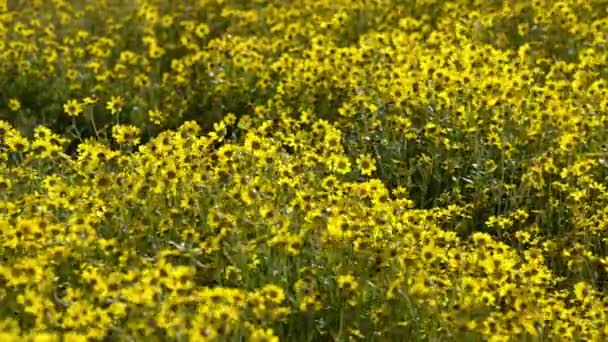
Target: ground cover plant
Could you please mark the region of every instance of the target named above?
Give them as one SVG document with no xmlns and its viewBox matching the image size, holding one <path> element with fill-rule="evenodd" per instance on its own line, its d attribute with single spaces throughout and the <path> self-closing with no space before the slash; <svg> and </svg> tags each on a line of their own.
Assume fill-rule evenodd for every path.
<svg viewBox="0 0 608 342">
<path fill-rule="evenodd" d="M 608 341 L 608 0 L 528 1 L 340 0 L 267 1 L 219 0 L 178 1 L 158 0 L 0 0 L 0 341 Z"/>
</svg>

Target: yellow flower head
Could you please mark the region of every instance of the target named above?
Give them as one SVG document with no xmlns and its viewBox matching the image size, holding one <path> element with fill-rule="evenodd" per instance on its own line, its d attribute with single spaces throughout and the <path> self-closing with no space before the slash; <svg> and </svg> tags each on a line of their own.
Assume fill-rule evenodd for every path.
<svg viewBox="0 0 608 342">
<path fill-rule="evenodd" d="M 8 104 L 8 108 L 12 111 L 18 111 L 21 107 L 21 102 L 17 99 L 13 98 L 9 100 Z"/>
<path fill-rule="evenodd" d="M 257 329 L 256 329 L 250 334 L 249 339 L 250 342 L 279 342 L 279 338 L 278 337 L 274 335 L 274 331 L 270 328 L 266 329 L 261 328 Z"/>
<path fill-rule="evenodd" d="M 106 107 L 113 115 L 118 113 L 123 109 L 124 103 L 124 99 L 120 96 L 112 96 L 110 100 L 106 102 Z"/>
<path fill-rule="evenodd" d="M 339 276 L 337 280 L 339 289 L 343 291 L 346 294 L 350 294 L 355 293 L 358 287 L 358 283 L 356 279 L 352 274 L 347 274 L 349 275 L 343 275 Z"/>
<path fill-rule="evenodd" d="M 69 99 L 63 106 L 64 112 L 68 115 L 72 117 L 75 117 L 81 114 L 83 110 L 82 104 L 80 104 L 77 100 L 73 99 Z"/>
<path fill-rule="evenodd" d="M 362 175 L 367 176 L 371 176 L 376 169 L 375 161 L 372 157 L 372 156 L 368 154 L 364 154 L 357 158 L 357 165 Z"/>
</svg>

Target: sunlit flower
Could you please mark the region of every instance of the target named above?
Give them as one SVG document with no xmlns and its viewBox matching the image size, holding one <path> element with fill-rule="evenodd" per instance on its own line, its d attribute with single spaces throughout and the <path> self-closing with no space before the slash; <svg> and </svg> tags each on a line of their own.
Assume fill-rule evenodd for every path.
<svg viewBox="0 0 608 342">
<path fill-rule="evenodd" d="M 249 336 L 249 341 L 254 342 L 278 342 L 279 338 L 275 335 L 273 329 L 269 328 L 267 329 L 260 328 L 253 330 L 251 334 Z"/>
<path fill-rule="evenodd" d="M 376 169 L 375 160 L 368 153 L 357 158 L 357 164 L 362 175 L 367 176 L 371 176 Z"/>
<path fill-rule="evenodd" d="M 124 104 L 124 100 L 122 96 L 112 96 L 110 100 L 106 102 L 106 107 L 109 111 L 110 109 L 111 114 L 116 114 L 120 112 L 123 108 Z"/>
<path fill-rule="evenodd" d="M 81 114 L 83 110 L 83 109 L 82 105 L 76 100 L 72 99 L 66 102 L 63 106 L 64 111 L 67 115 L 75 117 Z"/>
<path fill-rule="evenodd" d="M 19 111 L 17 110 L 21 109 L 21 102 L 17 99 L 13 98 L 9 100 L 8 104 L 8 108 L 12 111 Z"/>
<path fill-rule="evenodd" d="M 341 291 L 348 296 L 350 296 L 357 291 L 359 285 L 354 276 L 350 274 L 346 275 L 342 275 L 337 278 L 337 280 L 338 286 Z"/>
</svg>

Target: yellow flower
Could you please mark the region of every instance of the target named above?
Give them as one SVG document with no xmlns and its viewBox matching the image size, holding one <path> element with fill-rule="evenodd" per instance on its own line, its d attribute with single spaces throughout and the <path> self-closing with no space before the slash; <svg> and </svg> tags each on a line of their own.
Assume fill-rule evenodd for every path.
<svg viewBox="0 0 608 342">
<path fill-rule="evenodd" d="M 248 150 L 255 154 L 256 153 L 260 150 L 264 148 L 264 143 L 263 139 L 258 136 L 257 134 L 253 133 L 248 133 L 245 139 L 244 145 L 246 146 Z"/>
<path fill-rule="evenodd" d="M 330 170 L 339 174 L 344 175 L 351 171 L 351 164 L 349 158 L 346 156 L 338 154 L 334 154 L 330 156 L 328 161 Z"/>
<path fill-rule="evenodd" d="M 153 44 L 149 46 L 149 56 L 153 59 L 158 59 L 161 57 L 165 54 L 165 49 L 155 44 Z"/>
<path fill-rule="evenodd" d="M 241 281 L 242 277 L 241 270 L 236 267 L 232 265 L 228 265 L 224 271 L 224 278 L 229 281 L 235 281 L 233 282 Z"/>
<path fill-rule="evenodd" d="M 349 296 L 355 293 L 358 287 L 358 283 L 353 275 L 349 274 L 347 275 L 343 275 L 339 276 L 337 280 L 339 289 L 345 294 Z"/>
<path fill-rule="evenodd" d="M 329 175 L 323 179 L 322 184 L 323 189 L 329 192 L 329 191 L 333 191 L 335 187 L 339 185 L 338 179 L 333 175 Z"/>
<path fill-rule="evenodd" d="M 10 135 L 5 138 L 5 142 L 11 151 L 20 152 L 24 152 L 28 150 L 30 145 L 30 144 L 27 138 L 22 135 L 18 133 L 17 133 Z"/>
<path fill-rule="evenodd" d="M 270 328 L 266 329 L 260 328 L 255 330 L 250 334 L 249 338 L 249 342 L 279 342 L 279 338 L 278 337 L 274 335 L 274 331 Z"/>
<path fill-rule="evenodd" d="M 462 279 L 461 288 L 463 292 L 464 293 L 470 296 L 476 296 L 478 295 L 480 290 L 479 287 L 480 287 L 479 283 L 476 279 L 467 276 Z"/>
<path fill-rule="evenodd" d="M 592 293 L 587 283 L 581 281 L 577 283 L 574 287 L 574 291 L 576 299 L 581 302 L 585 303 L 591 300 L 592 298 Z"/>
<path fill-rule="evenodd" d="M 80 114 L 82 113 L 83 109 L 82 104 L 78 103 L 78 101 L 74 99 L 71 99 L 66 102 L 63 106 L 64 112 L 68 115 L 72 117 L 76 117 Z"/>
<path fill-rule="evenodd" d="M 309 295 L 305 295 L 301 300 L 298 307 L 301 312 L 314 312 L 318 311 L 322 308 L 321 297 L 320 292 L 316 291 Z"/>
<path fill-rule="evenodd" d="M 8 105 L 9 109 L 12 111 L 17 111 L 21 108 L 21 104 L 19 100 L 14 98 L 13 98 L 9 100 Z"/>
<path fill-rule="evenodd" d="M 331 240 L 338 240 L 351 237 L 353 233 L 350 229 L 350 225 L 347 218 L 342 215 L 333 215 L 328 218 L 327 227 L 327 237 Z"/>
<path fill-rule="evenodd" d="M 4 193 L 8 191 L 11 188 L 12 184 L 11 180 L 8 178 L 2 177 L 4 176 L 0 175 L 0 192 Z"/>
<path fill-rule="evenodd" d="M 164 120 L 165 120 L 166 116 L 164 113 L 157 109 L 150 109 L 148 112 L 148 117 L 149 121 L 157 125 L 161 125 Z"/>
<path fill-rule="evenodd" d="M 364 154 L 357 158 L 357 164 L 362 175 L 367 176 L 371 176 L 374 171 L 376 171 L 376 168 L 375 161 L 372 157 L 372 156 L 368 154 Z"/>
<path fill-rule="evenodd" d="M 124 99 L 120 96 L 112 96 L 110 100 L 106 102 L 106 107 L 109 111 L 110 109 L 111 114 L 116 114 L 121 111 L 123 106 L 124 106 Z"/>
<path fill-rule="evenodd" d="M 122 144 L 132 144 L 137 145 L 140 140 L 139 136 L 140 136 L 140 128 L 132 125 L 117 125 L 112 127 L 112 136 L 116 141 L 117 143 Z"/>
<path fill-rule="evenodd" d="M 78 71 L 75 69 L 71 68 L 66 71 L 66 77 L 71 80 L 75 80 L 78 75 Z"/>
<path fill-rule="evenodd" d="M 207 24 L 203 23 L 198 24 L 195 31 L 196 36 L 200 38 L 204 38 L 205 36 L 209 34 L 210 30 Z"/>
<path fill-rule="evenodd" d="M 283 302 L 286 298 L 286 296 L 282 288 L 278 286 L 271 284 L 264 286 L 261 290 L 261 292 L 265 298 L 267 300 L 276 304 L 279 304 Z"/>
</svg>

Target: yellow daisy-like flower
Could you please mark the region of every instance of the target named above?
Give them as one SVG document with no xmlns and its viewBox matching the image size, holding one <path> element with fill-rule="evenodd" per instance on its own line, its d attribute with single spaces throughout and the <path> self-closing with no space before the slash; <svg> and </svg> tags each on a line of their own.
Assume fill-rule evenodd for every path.
<svg viewBox="0 0 608 342">
<path fill-rule="evenodd" d="M 362 175 L 367 176 L 371 176 L 376 169 L 375 161 L 372 157 L 372 156 L 368 154 L 364 154 L 357 158 L 356 162 L 359 169 Z"/>
<path fill-rule="evenodd" d="M 254 342 L 278 342 L 279 338 L 278 337 L 274 335 L 274 331 L 270 328 L 266 329 L 260 328 L 254 330 L 249 337 L 249 341 Z"/>
<path fill-rule="evenodd" d="M 155 44 L 154 44 L 149 47 L 149 56 L 153 59 L 158 59 L 164 55 L 165 53 L 165 49 Z"/>
<path fill-rule="evenodd" d="M 82 113 L 83 109 L 82 104 L 80 104 L 77 100 L 73 99 L 71 99 L 66 102 L 63 106 L 64 112 L 68 115 L 72 117 L 76 117 Z"/>
<path fill-rule="evenodd" d="M 329 164 L 330 170 L 339 174 L 342 175 L 346 174 L 351 171 L 351 164 L 349 159 L 347 156 L 336 154 L 330 156 L 328 160 Z"/>
<path fill-rule="evenodd" d="M 21 108 L 21 104 L 19 100 L 14 98 L 13 98 L 9 100 L 8 105 L 9 109 L 12 111 L 17 111 Z"/>
<path fill-rule="evenodd" d="M 574 287 L 574 293 L 577 300 L 583 303 L 590 301 L 592 294 L 592 292 L 590 288 L 586 282 L 582 281 L 577 283 Z"/>
<path fill-rule="evenodd" d="M 197 25 L 195 32 L 196 36 L 200 38 L 204 38 L 206 36 L 210 33 L 210 30 L 207 24 L 203 23 L 201 23 Z"/>
<path fill-rule="evenodd" d="M 133 145 L 139 144 L 141 131 L 138 126 L 128 125 L 117 125 L 112 127 L 112 137 L 115 139 L 117 143 L 122 144 L 135 144 Z"/>
<path fill-rule="evenodd" d="M 112 96 L 110 100 L 106 102 L 106 109 L 110 110 L 111 114 L 115 114 L 119 113 L 124 105 L 124 99 L 120 96 Z"/>
<path fill-rule="evenodd" d="M 358 283 L 355 277 L 351 274 L 346 274 L 348 275 L 342 275 L 337 278 L 338 286 L 339 288 L 344 294 L 349 296 L 355 293 L 358 287 Z"/>
<path fill-rule="evenodd" d="M 30 144 L 27 138 L 22 135 L 17 133 L 6 137 L 5 142 L 7 146 L 8 146 L 10 151 L 19 152 L 26 152 L 29 148 Z"/>
<path fill-rule="evenodd" d="M 5 192 L 9 189 L 11 188 L 12 184 L 11 180 L 7 178 L 0 175 L 0 191 Z"/>
</svg>

